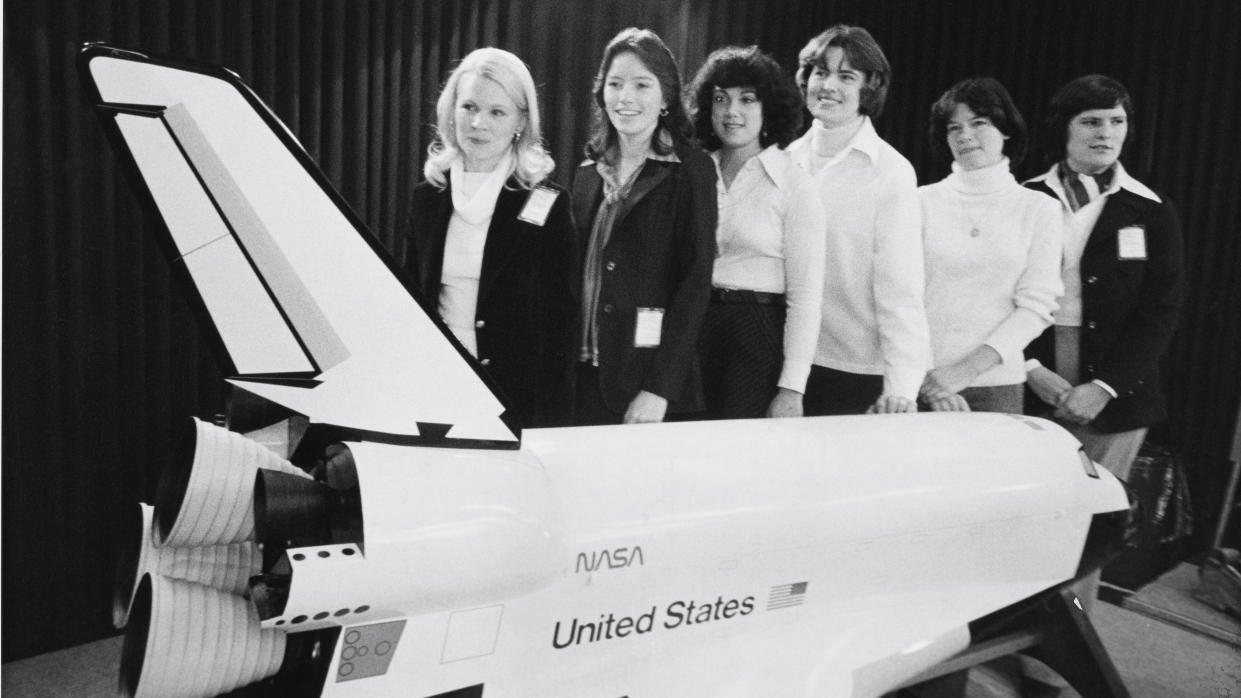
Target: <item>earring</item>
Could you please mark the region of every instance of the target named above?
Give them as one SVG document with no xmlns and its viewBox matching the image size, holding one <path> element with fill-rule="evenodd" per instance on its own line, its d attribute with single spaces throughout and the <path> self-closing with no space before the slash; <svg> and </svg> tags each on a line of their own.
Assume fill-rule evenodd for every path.
<svg viewBox="0 0 1241 698">
<path fill-rule="evenodd" d="M 663 107 L 660 111 L 660 116 L 663 117 L 667 117 L 669 113 L 667 107 Z"/>
<path fill-rule="evenodd" d="M 513 137 L 513 142 L 516 143 L 518 142 L 522 134 L 522 130 L 518 130 L 514 132 Z"/>
</svg>

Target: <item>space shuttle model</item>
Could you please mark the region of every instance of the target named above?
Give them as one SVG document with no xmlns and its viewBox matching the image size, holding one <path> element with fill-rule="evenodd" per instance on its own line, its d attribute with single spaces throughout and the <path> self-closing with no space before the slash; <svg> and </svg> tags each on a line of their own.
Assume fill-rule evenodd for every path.
<svg viewBox="0 0 1241 698">
<path fill-rule="evenodd" d="M 398 696 L 410 698 L 880 696 L 1009 637 L 1060 672 L 1084 696 L 1126 694 L 1068 586 L 1122 547 L 1132 515 L 1124 487 L 1085 457 L 1073 437 L 1048 421 L 1003 414 L 913 415 L 757 420 L 524 430 L 506 414 L 504 400 L 272 112 L 233 73 L 94 44 L 83 49 L 79 64 L 93 107 L 161 226 L 161 240 L 216 346 L 234 393 L 226 426 L 189 419 L 151 505 L 137 505 L 117 585 L 114 620 L 126 629 L 119 685 L 121 695 L 170 697 L 219 695 Z"/>
</svg>

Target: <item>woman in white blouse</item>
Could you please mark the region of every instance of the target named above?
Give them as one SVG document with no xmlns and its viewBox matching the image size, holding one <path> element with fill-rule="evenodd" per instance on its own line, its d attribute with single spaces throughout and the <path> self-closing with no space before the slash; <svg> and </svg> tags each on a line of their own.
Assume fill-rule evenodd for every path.
<svg viewBox="0 0 1241 698">
<path fill-rule="evenodd" d="M 574 333 L 577 308 L 573 283 L 578 275 L 576 242 L 568 193 L 547 179 L 555 164 L 542 146 L 537 98 L 533 80 L 522 60 L 505 50 L 485 48 L 471 52 L 448 78 L 437 103 L 437 132 L 424 168 L 425 181 L 414 189 L 405 243 L 405 267 L 421 291 L 424 303 L 433 305 L 451 333 L 492 378 L 516 419 L 524 426 L 558 426 L 571 422 Z"/>
<path fill-rule="evenodd" d="M 793 163 L 783 148 L 796 137 L 802 118 L 801 97 L 792 80 L 771 57 L 753 47 L 722 47 L 710 55 L 690 86 L 691 111 L 696 135 L 716 163 L 719 218 L 716 232 L 717 252 L 712 274 L 712 297 L 699 342 L 707 415 L 713 418 L 793 417 L 803 415 L 802 399 L 818 339 L 824 270 L 826 217 L 810 177 Z"/>
<path fill-rule="evenodd" d="M 960 81 L 941 96 L 931 109 L 930 137 L 938 153 L 952 157 L 952 173 L 940 182 L 918 188 L 922 207 L 926 286 L 924 297 L 934 362 L 920 389 L 920 401 L 935 411 L 980 411 L 1022 413 L 1025 375 L 1023 349 L 1050 324 L 1063 288 L 1059 272 L 1062 220 L 1054 201 L 1022 187 L 1009 170 L 1026 155 L 1026 124 L 1003 85 L 990 77 Z"/>
</svg>

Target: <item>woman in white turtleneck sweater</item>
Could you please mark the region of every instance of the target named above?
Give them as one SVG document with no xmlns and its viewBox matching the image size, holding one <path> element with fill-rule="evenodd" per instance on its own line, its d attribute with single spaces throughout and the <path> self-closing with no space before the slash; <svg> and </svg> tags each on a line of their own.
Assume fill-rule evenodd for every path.
<svg viewBox="0 0 1241 698">
<path fill-rule="evenodd" d="M 934 368 L 928 372 L 920 391 L 920 401 L 934 411 L 980 411 L 1022 413 L 1025 375 L 1023 349 L 1050 324 L 1063 288 L 1060 273 L 1062 218 L 1056 206 L 1019 185 L 1009 170 L 1025 156 L 1027 127 L 1004 87 L 992 78 L 975 78 L 955 84 L 932 106 L 930 133 L 934 147 L 952 155 L 952 173 L 942 181 L 919 188 L 923 216 L 926 281 L 924 300 L 929 324 Z"/>
</svg>

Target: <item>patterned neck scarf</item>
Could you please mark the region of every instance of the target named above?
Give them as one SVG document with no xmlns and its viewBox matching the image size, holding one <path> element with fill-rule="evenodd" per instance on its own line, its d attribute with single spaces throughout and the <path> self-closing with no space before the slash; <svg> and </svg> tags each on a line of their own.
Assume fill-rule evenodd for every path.
<svg viewBox="0 0 1241 698">
<path fill-rule="evenodd" d="M 1115 164 L 1097 175 L 1089 175 L 1077 173 L 1070 168 L 1063 160 L 1059 165 L 1057 174 L 1065 190 L 1071 209 L 1075 212 L 1092 201 L 1098 198 L 1109 189 L 1114 179 L 1116 170 Z M 1093 193 L 1086 185 L 1086 178 L 1092 179 L 1095 185 Z"/>
<path fill-rule="evenodd" d="M 645 161 L 623 182 L 619 180 L 619 169 L 600 160 L 595 167 L 603 182 L 603 199 L 593 221 L 583 272 L 582 307 L 583 318 L 580 360 L 589 362 L 598 367 L 598 335 L 597 314 L 602 277 L 601 271 L 603 252 L 610 237 L 617 213 L 621 204 L 629 195 L 645 165 Z"/>
</svg>

